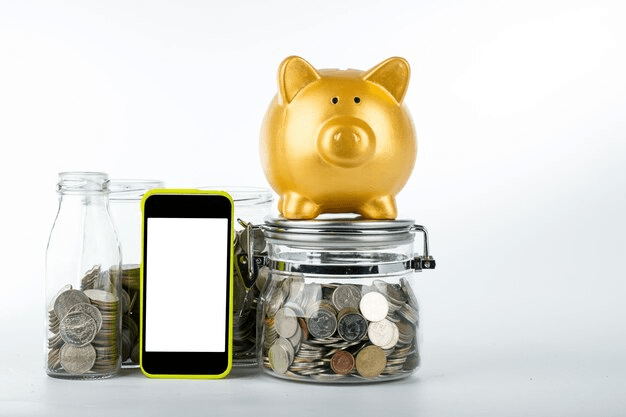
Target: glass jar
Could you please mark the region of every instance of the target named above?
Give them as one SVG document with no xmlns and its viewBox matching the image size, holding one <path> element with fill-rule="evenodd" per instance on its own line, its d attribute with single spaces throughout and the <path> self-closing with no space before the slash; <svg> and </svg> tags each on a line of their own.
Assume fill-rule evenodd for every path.
<svg viewBox="0 0 626 417">
<path fill-rule="evenodd" d="M 121 341 L 122 367 L 139 367 L 139 362 L 140 271 L 142 223 L 141 200 L 144 194 L 151 189 L 164 188 L 164 182 L 155 180 L 127 179 L 111 179 L 109 183 L 109 208 L 114 223 L 121 247 L 123 263 L 121 271 L 122 330 Z"/>
<path fill-rule="evenodd" d="M 261 236 L 257 230 L 253 230 L 253 225 L 261 224 L 264 218 L 271 214 L 273 198 L 271 191 L 264 188 L 228 186 L 224 187 L 203 187 L 199 189 L 221 190 L 225 191 L 232 197 L 234 204 L 235 230 L 233 273 L 233 366 L 253 366 L 257 364 L 256 347 L 256 328 L 257 306 L 260 289 L 256 283 L 256 273 L 258 269 L 254 268 L 254 259 L 260 259 L 254 256 L 250 256 L 249 242 L 255 241 L 254 250 L 260 254 L 264 254 L 264 247 Z"/>
<path fill-rule="evenodd" d="M 120 340 L 121 328 L 120 277 L 121 257 L 120 248 L 108 208 L 108 175 L 103 173 L 81 172 L 60 173 L 57 188 L 59 199 L 59 209 L 50 234 L 46 254 L 46 272 L 45 367 L 47 374 L 54 377 L 78 379 L 93 379 L 109 377 L 117 373 L 120 367 Z"/>
<path fill-rule="evenodd" d="M 283 378 L 316 382 L 347 383 L 391 380 L 408 376 L 419 367 L 420 359 L 418 339 L 419 307 L 411 285 L 414 272 L 434 268 L 435 262 L 428 254 L 426 230 L 409 220 L 378 221 L 326 215 L 311 221 L 286 220 L 282 218 L 267 219 L 262 228 L 267 247 L 267 257 L 258 281 L 268 277 L 260 298 L 257 347 L 260 367 L 268 374 Z M 418 257 L 414 252 L 414 240 L 416 232 L 424 233 L 424 254 Z"/>
</svg>

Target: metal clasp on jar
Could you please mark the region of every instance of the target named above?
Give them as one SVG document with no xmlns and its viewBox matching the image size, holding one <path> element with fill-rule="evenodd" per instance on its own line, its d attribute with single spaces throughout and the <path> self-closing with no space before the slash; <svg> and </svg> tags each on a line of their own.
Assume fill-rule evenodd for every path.
<svg viewBox="0 0 626 417">
<path fill-rule="evenodd" d="M 423 269 L 435 269 L 436 263 L 432 256 L 429 255 L 429 251 L 428 234 L 427 230 L 424 226 L 420 225 L 414 225 L 411 227 L 411 231 L 418 232 L 422 233 L 424 237 L 423 246 L 423 256 L 415 256 L 411 263 L 411 267 L 416 271 L 420 271 Z"/>
<path fill-rule="evenodd" d="M 240 269 L 246 264 L 247 276 L 243 277 L 245 286 L 250 289 L 255 282 L 259 271 L 267 262 L 267 255 L 265 252 L 265 240 L 260 226 L 244 221 L 241 219 L 237 219 L 238 223 L 244 228 L 243 235 L 244 241 L 241 246 L 243 250 L 248 252 L 241 255 Z"/>
</svg>

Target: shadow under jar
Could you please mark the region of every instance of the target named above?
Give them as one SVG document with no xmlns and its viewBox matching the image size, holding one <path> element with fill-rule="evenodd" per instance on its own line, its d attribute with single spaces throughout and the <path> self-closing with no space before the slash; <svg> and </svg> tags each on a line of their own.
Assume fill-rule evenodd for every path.
<svg viewBox="0 0 626 417">
<path fill-rule="evenodd" d="M 423 269 L 434 269 L 435 263 L 428 253 L 428 241 L 426 229 L 410 220 L 375 221 L 353 217 L 326 215 L 317 220 L 301 221 L 278 218 L 267 219 L 261 228 L 266 242 L 267 255 L 256 282 L 263 288 L 260 298 L 257 337 L 257 353 L 260 367 L 268 374 L 285 379 L 326 383 L 357 383 L 392 380 L 408 376 L 417 370 L 420 364 L 419 333 L 419 306 L 412 287 L 414 273 Z M 418 256 L 414 251 L 415 233 L 422 233 L 424 240 L 423 254 Z"/>
</svg>

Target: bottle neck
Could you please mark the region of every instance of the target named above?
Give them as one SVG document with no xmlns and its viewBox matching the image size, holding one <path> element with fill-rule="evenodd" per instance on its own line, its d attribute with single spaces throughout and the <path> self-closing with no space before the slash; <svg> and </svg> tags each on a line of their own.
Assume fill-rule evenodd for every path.
<svg viewBox="0 0 626 417">
<path fill-rule="evenodd" d="M 107 173 L 93 172 L 64 172 L 59 174 L 59 177 L 57 185 L 57 192 L 61 195 L 70 195 L 101 194 L 105 196 L 108 192 L 109 179 Z"/>
</svg>

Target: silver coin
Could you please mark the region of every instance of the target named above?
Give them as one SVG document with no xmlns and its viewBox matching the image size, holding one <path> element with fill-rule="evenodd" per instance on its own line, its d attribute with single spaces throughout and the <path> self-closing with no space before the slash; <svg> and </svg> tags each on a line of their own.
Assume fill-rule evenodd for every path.
<svg viewBox="0 0 626 417">
<path fill-rule="evenodd" d="M 401 305 L 407 302 L 408 298 L 401 287 L 397 284 L 391 284 L 381 280 L 376 280 L 372 283 L 378 290 L 380 292 L 388 297 L 389 301 L 397 305 Z"/>
<path fill-rule="evenodd" d="M 274 319 L 275 321 L 275 327 L 277 332 L 281 337 L 285 338 L 289 338 L 293 336 L 296 332 L 298 327 L 299 327 L 297 317 L 294 311 L 289 308 L 283 307 L 277 311 Z"/>
<path fill-rule="evenodd" d="M 96 355 L 96 351 L 94 347 L 90 345 L 79 347 L 68 344 L 65 344 L 60 351 L 60 363 L 64 370 L 72 374 L 83 374 L 91 369 L 95 363 Z"/>
<path fill-rule="evenodd" d="M 299 348 L 302 340 L 302 331 L 300 326 L 298 323 L 296 331 L 293 336 L 289 337 L 288 339 L 296 352 Z"/>
<path fill-rule="evenodd" d="M 86 294 L 79 290 L 73 289 L 68 289 L 57 296 L 57 297 L 54 303 L 54 311 L 56 315 L 59 319 L 63 319 L 72 307 L 77 304 L 81 303 L 85 303 L 89 304 L 90 302 L 89 298 Z"/>
<path fill-rule="evenodd" d="M 414 325 L 417 325 L 419 318 L 418 314 L 418 310 L 413 307 L 409 304 L 404 304 L 398 311 L 397 313 L 410 322 Z"/>
<path fill-rule="evenodd" d="M 360 301 L 361 297 L 361 293 L 359 289 L 352 285 L 340 285 L 333 291 L 331 299 L 333 303 L 337 310 L 341 310 L 345 308 L 358 308 Z"/>
<path fill-rule="evenodd" d="M 406 279 L 402 278 L 400 284 L 402 289 L 406 295 L 408 299 L 408 303 L 413 307 L 416 309 L 418 308 L 418 304 L 417 299 L 411 288 L 411 287 Z"/>
<path fill-rule="evenodd" d="M 79 311 L 74 312 L 70 312 L 61 320 L 60 327 L 60 336 L 66 344 L 77 346 L 83 346 L 92 342 L 96 336 L 97 330 L 96 322 L 89 314 Z"/>
<path fill-rule="evenodd" d="M 84 276 L 81 280 L 81 289 L 84 290 L 94 288 L 98 279 L 100 276 L 100 266 L 98 265 L 93 266 L 88 272 L 86 272 Z"/>
<path fill-rule="evenodd" d="M 289 280 L 288 295 L 287 300 L 298 304 L 302 302 L 304 286 L 305 286 L 303 277 L 297 276 Z"/>
<path fill-rule="evenodd" d="M 376 322 L 384 319 L 387 315 L 389 311 L 389 304 L 384 295 L 374 291 L 366 294 L 361 298 L 359 306 L 362 314 L 368 321 Z"/>
<path fill-rule="evenodd" d="M 48 347 L 52 349 L 57 348 L 59 348 L 65 343 L 59 334 L 56 334 L 54 335 L 48 339 Z"/>
<path fill-rule="evenodd" d="M 60 349 L 56 348 L 52 348 L 48 353 L 48 369 L 53 371 L 57 370 L 61 367 L 60 360 Z"/>
<path fill-rule="evenodd" d="M 397 344 L 399 339 L 399 330 L 396 325 L 395 323 L 390 322 L 391 326 L 392 326 L 393 332 L 391 339 L 386 345 L 380 347 L 384 350 L 390 350 L 394 348 Z"/>
<path fill-rule="evenodd" d="M 114 294 L 110 292 L 104 290 L 98 289 L 88 289 L 83 292 L 91 302 L 92 301 L 96 304 L 104 306 L 112 306 L 115 304 L 116 307 L 118 301 L 118 297 Z"/>
<path fill-rule="evenodd" d="M 370 323 L 367 331 L 370 341 L 374 344 L 384 349 L 388 349 L 394 346 L 397 342 L 399 334 L 398 331 L 397 326 L 388 320 L 384 319 L 380 321 Z M 387 346 L 393 342 L 393 346 L 387 347 Z"/>
<path fill-rule="evenodd" d="M 265 311 L 268 316 L 274 316 L 281 307 L 283 303 L 285 298 L 285 294 L 281 286 L 277 285 L 270 291 L 267 297 L 267 302 L 265 305 Z"/>
<path fill-rule="evenodd" d="M 293 360 L 294 355 L 293 348 L 289 342 L 286 339 L 280 338 L 270 347 L 268 354 L 269 363 L 271 367 L 275 372 L 283 374 L 287 371 Z"/>
<path fill-rule="evenodd" d="M 122 312 L 125 314 L 129 312 L 131 300 L 130 296 L 126 290 L 122 289 L 120 295 L 121 293 L 121 298 Z"/>
<path fill-rule="evenodd" d="M 412 324 L 407 321 L 403 320 L 399 320 L 396 324 L 398 328 L 399 332 L 399 344 L 409 344 L 413 339 L 416 335 L 416 327 Z"/>
<path fill-rule="evenodd" d="M 353 342 L 361 340 L 367 332 L 368 328 L 368 324 L 366 320 L 362 315 L 355 311 L 350 311 L 344 314 L 340 313 L 337 328 L 339 334 L 346 342 Z M 353 310 L 352 308 L 348 307 L 347 310 Z"/>
<path fill-rule="evenodd" d="M 103 320 L 102 315 L 98 309 L 94 306 L 90 304 L 86 303 L 80 303 L 75 305 L 70 309 L 69 313 L 73 312 L 78 311 L 85 313 L 92 317 L 96 323 L 97 328 L 96 332 L 100 331 L 102 324 Z"/>
<path fill-rule="evenodd" d="M 321 308 L 311 313 L 307 319 L 307 325 L 309 333 L 314 337 L 318 339 L 324 339 L 333 335 L 337 328 L 337 319 L 335 314 L 327 309 Z"/>
<path fill-rule="evenodd" d="M 304 317 L 305 313 L 303 309 L 300 304 L 298 304 L 292 301 L 287 301 L 283 306 L 284 308 L 288 308 L 292 310 L 298 318 L 299 317 Z"/>
<path fill-rule="evenodd" d="M 48 309 L 49 313 L 54 313 L 54 305 L 59 295 L 64 292 L 73 288 L 71 284 L 68 284 L 64 286 L 59 291 L 51 300 L 48 306 Z"/>
</svg>

